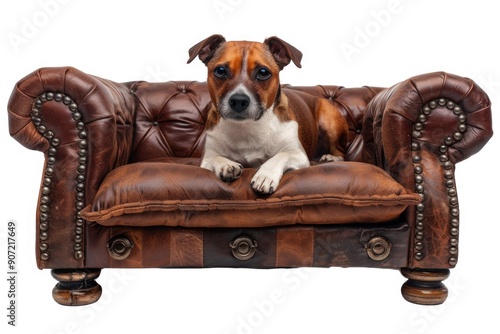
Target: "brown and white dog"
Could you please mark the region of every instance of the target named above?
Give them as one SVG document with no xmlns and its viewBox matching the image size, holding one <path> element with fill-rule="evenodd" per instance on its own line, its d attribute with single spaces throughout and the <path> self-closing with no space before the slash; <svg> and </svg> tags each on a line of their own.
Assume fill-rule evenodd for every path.
<svg viewBox="0 0 500 334">
<path fill-rule="evenodd" d="M 206 127 L 206 142 L 201 167 L 211 170 L 222 180 L 231 181 L 240 177 L 245 166 L 259 168 L 250 183 L 254 191 L 265 194 L 274 193 L 284 172 L 309 166 L 310 162 L 307 152 L 314 152 L 320 146 L 326 146 L 328 154 L 322 156 L 319 161 L 335 161 L 344 160 L 348 128 L 345 120 L 334 106 L 326 100 L 304 93 L 287 90 L 286 94 L 282 92 L 278 73 L 292 61 L 300 69 L 302 53 L 291 45 L 276 37 L 267 38 L 263 43 L 243 41 L 226 42 L 222 35 L 212 35 L 189 49 L 189 63 L 197 56 L 208 68 L 208 87 L 213 105 L 209 112 Z M 318 143 L 318 133 L 322 135 L 323 142 Z"/>
</svg>

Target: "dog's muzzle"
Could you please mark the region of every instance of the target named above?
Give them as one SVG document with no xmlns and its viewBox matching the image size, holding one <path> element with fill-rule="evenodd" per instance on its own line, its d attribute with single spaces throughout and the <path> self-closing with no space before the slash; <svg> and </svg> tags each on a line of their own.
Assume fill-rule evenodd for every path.
<svg viewBox="0 0 500 334">
<path fill-rule="evenodd" d="M 233 94 L 229 99 L 229 105 L 232 110 L 233 111 L 237 113 L 241 113 L 245 111 L 249 106 L 251 101 L 249 97 L 245 94 Z"/>
</svg>

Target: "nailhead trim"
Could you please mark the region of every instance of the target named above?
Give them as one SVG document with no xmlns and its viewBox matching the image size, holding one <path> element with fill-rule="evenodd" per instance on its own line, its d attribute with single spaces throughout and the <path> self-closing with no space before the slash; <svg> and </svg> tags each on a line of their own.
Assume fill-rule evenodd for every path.
<svg viewBox="0 0 500 334">
<path fill-rule="evenodd" d="M 87 134 L 84 123 L 81 121 L 82 115 L 78 110 L 78 106 L 70 97 L 58 92 L 47 92 L 42 94 L 34 101 L 30 115 L 32 121 L 38 132 L 46 138 L 50 144 L 47 154 L 47 160 L 41 192 L 40 207 L 39 206 L 40 215 L 39 236 L 41 253 L 39 258 L 43 261 L 47 261 L 50 257 L 49 237 L 50 213 L 50 197 L 52 181 L 52 177 L 57 159 L 57 151 L 60 141 L 56 136 L 54 132 L 48 129 L 43 125 L 40 111 L 43 104 L 48 101 L 54 101 L 62 103 L 67 106 L 72 115 L 75 125 L 78 130 L 80 140 L 78 144 L 79 148 L 79 164 L 77 168 L 77 179 L 75 205 L 76 210 L 73 246 L 74 251 L 73 255 L 75 259 L 79 260 L 83 258 L 83 220 L 80 216 L 80 211 L 84 206 L 84 200 L 85 176 L 87 156 Z"/>
<path fill-rule="evenodd" d="M 458 249 L 459 219 L 458 199 L 456 190 L 453 169 L 453 163 L 449 160 L 448 151 L 449 147 L 460 141 L 463 137 L 463 133 L 467 131 L 466 116 L 461 108 L 452 101 L 444 98 L 440 98 L 429 102 L 422 107 L 418 116 L 418 122 L 414 124 L 412 135 L 413 138 L 411 146 L 413 153 L 413 157 L 415 180 L 415 190 L 422 198 L 422 202 L 417 205 L 416 223 L 415 227 L 414 258 L 418 261 L 422 260 L 425 256 L 423 244 L 424 235 L 425 205 L 425 192 L 424 179 L 422 175 L 423 171 L 421 164 L 422 157 L 418 154 L 421 148 L 418 141 L 421 137 L 421 131 L 424 129 L 427 118 L 435 108 L 445 106 L 457 116 L 459 123 L 458 130 L 451 136 L 447 136 L 439 147 L 440 154 L 439 158 L 444 170 L 445 185 L 448 190 L 448 204 L 450 208 L 450 227 L 449 234 L 450 238 L 449 257 L 448 261 L 451 266 L 455 266 L 457 262 Z"/>
</svg>

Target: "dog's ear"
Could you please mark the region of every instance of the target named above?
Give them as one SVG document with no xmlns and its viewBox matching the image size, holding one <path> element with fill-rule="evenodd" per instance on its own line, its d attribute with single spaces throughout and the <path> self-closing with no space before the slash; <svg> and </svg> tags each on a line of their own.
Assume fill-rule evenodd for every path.
<svg viewBox="0 0 500 334">
<path fill-rule="evenodd" d="M 193 61 L 196 56 L 199 56 L 199 59 L 206 65 L 213 56 L 215 52 L 220 45 L 225 42 L 225 38 L 221 35 L 213 35 L 198 43 L 189 49 L 189 58 L 187 62 L 188 64 Z"/>
<path fill-rule="evenodd" d="M 270 51 L 274 57 L 280 68 L 280 70 L 282 69 L 291 62 L 292 60 L 297 67 L 301 68 L 300 62 L 302 58 L 302 53 L 298 49 L 277 37 L 273 36 L 266 39 L 264 42 L 269 48 Z"/>
</svg>

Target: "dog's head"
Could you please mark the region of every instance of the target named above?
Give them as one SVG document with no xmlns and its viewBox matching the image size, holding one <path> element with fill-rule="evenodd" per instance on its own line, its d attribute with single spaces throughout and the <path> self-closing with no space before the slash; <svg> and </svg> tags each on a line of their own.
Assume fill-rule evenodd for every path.
<svg viewBox="0 0 500 334">
<path fill-rule="evenodd" d="M 277 37 L 267 38 L 264 43 L 241 41 L 226 42 L 222 35 L 213 35 L 190 48 L 188 64 L 197 56 L 208 67 L 208 85 L 211 98 L 222 118 L 235 121 L 256 120 L 260 119 L 265 111 L 273 107 L 280 94 L 279 72 L 292 61 L 297 67 L 301 68 L 302 53 L 294 47 Z"/>
</svg>

